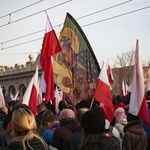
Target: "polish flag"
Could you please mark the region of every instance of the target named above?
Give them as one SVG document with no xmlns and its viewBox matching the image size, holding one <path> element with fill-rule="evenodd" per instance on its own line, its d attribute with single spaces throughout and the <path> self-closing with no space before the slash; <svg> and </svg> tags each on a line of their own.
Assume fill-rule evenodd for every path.
<svg viewBox="0 0 150 150">
<path fill-rule="evenodd" d="M 150 69 L 148 72 L 148 78 L 147 87 L 147 91 L 150 91 Z"/>
<path fill-rule="evenodd" d="M 122 84 L 121 95 L 125 96 L 126 94 L 125 86 L 124 81 L 123 79 Z"/>
<path fill-rule="evenodd" d="M 56 85 L 55 94 L 55 110 L 57 115 L 59 111 L 58 105 L 61 100 L 60 92 L 59 91 Z"/>
<path fill-rule="evenodd" d="M 60 89 L 60 94 L 61 100 L 65 100 L 64 101 L 66 100 L 66 96 L 64 92 L 61 90 Z"/>
<path fill-rule="evenodd" d="M 5 107 L 6 105 L 5 101 L 2 90 L 1 85 L 0 88 L 0 107 Z"/>
<path fill-rule="evenodd" d="M 36 115 L 36 109 L 38 102 L 38 85 L 39 87 L 38 78 L 38 65 L 36 68 L 36 71 L 30 82 L 26 91 L 23 97 L 22 103 L 25 104 L 30 108 L 34 115 Z"/>
<path fill-rule="evenodd" d="M 109 61 L 108 64 L 108 75 L 109 83 L 112 84 L 113 84 L 114 80 L 112 70 L 109 64 Z"/>
<path fill-rule="evenodd" d="M 55 31 L 54 31 L 50 21 L 48 15 L 47 16 L 46 32 L 45 34 L 43 42 L 41 54 L 40 59 L 40 64 L 43 70 L 44 74 L 44 79 L 46 84 L 45 95 L 45 103 L 48 103 L 49 101 L 54 99 L 54 78 L 53 73 L 52 60 L 51 56 L 52 56 L 56 53 L 61 51 L 61 47 L 57 37 Z"/>
<path fill-rule="evenodd" d="M 14 98 L 15 102 L 19 97 L 18 98 L 19 93 L 19 90 L 18 90 Z"/>
<path fill-rule="evenodd" d="M 98 79 L 95 91 L 94 96 L 95 99 L 100 102 L 100 106 L 103 107 L 104 111 L 105 111 L 105 115 L 106 119 L 107 119 L 111 122 L 113 120 L 114 116 L 114 110 L 112 102 L 111 92 L 110 88 L 110 84 L 108 79 L 106 67 L 106 66 L 104 62 L 99 76 Z"/>
<path fill-rule="evenodd" d="M 126 84 L 126 92 L 129 93 L 131 92 L 131 85 Z"/>
<path fill-rule="evenodd" d="M 142 119 L 148 124 L 150 124 L 149 116 L 148 114 L 148 110 L 147 106 L 145 93 L 144 88 L 145 90 L 144 86 L 144 82 L 143 71 L 142 67 L 140 51 L 139 46 L 139 42 L 138 39 L 136 43 L 135 58 L 135 65 L 134 65 L 132 81 L 131 86 L 132 86 L 131 90 L 131 94 L 129 108 L 129 113 L 130 113 L 141 118 Z"/>
</svg>

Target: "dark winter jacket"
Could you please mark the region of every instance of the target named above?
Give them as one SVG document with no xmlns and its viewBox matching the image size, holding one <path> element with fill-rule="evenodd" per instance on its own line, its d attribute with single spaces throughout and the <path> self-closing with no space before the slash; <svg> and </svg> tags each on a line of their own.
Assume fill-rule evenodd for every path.
<svg viewBox="0 0 150 150">
<path fill-rule="evenodd" d="M 51 145 L 53 147 L 58 148 L 56 149 L 61 150 L 62 148 L 63 143 L 65 138 L 69 135 L 72 134 L 72 133 L 76 126 L 75 125 L 75 120 L 73 119 L 65 119 L 67 120 L 63 120 L 60 124 L 60 127 L 55 130 L 53 134 Z"/>
<path fill-rule="evenodd" d="M 33 139 L 29 141 L 29 143 L 32 148 L 32 149 L 37 150 L 45 150 L 44 147 L 44 146 L 39 139 L 35 138 L 33 138 Z M 4 149 L 6 150 L 23 150 L 23 146 L 22 142 L 18 141 L 13 141 L 14 142 L 11 142 L 7 148 Z M 31 150 L 31 149 L 26 143 L 26 150 Z M 48 150 L 48 149 L 49 148 L 45 149 Z"/>
<path fill-rule="evenodd" d="M 83 134 L 83 130 L 81 126 L 77 126 L 71 135 L 67 136 L 64 141 L 62 150 L 79 150 L 80 149 L 80 145 Z"/>
<path fill-rule="evenodd" d="M 111 138 L 107 136 L 102 136 L 99 141 L 95 142 L 96 143 L 89 144 L 82 149 L 83 150 L 119 150 L 119 145 L 117 141 L 113 138 Z"/>
<path fill-rule="evenodd" d="M 124 133 L 125 133 L 123 138 L 122 145 L 122 150 L 147 150 L 148 144 L 147 140 L 147 136 L 142 126 L 142 124 L 140 120 L 136 120 L 129 122 L 124 128 Z"/>
</svg>

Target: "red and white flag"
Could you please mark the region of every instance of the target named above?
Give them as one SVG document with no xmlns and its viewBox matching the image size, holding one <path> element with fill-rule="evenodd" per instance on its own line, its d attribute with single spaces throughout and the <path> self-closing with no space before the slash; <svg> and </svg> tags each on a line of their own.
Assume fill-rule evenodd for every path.
<svg viewBox="0 0 150 150">
<path fill-rule="evenodd" d="M 15 102 L 19 97 L 18 98 L 19 93 L 19 90 L 18 90 L 14 98 Z"/>
<path fill-rule="evenodd" d="M 139 46 L 139 42 L 138 39 L 136 43 L 135 58 L 135 65 L 134 65 L 132 81 L 131 86 L 132 86 L 131 90 L 131 94 L 129 108 L 129 113 L 130 113 L 141 118 L 142 119 L 147 123 L 149 124 L 150 122 L 148 112 L 147 106 L 145 93 L 143 72 L 141 60 L 141 58 Z"/>
<path fill-rule="evenodd" d="M 108 119 L 111 122 L 113 120 L 114 116 L 114 109 L 113 107 L 111 94 L 110 85 L 107 74 L 106 66 L 105 63 L 104 63 L 101 69 L 100 75 L 99 75 L 95 91 L 94 96 L 95 99 L 101 103 L 100 105 L 102 106 L 105 112 L 105 116 L 107 120 Z"/>
<path fill-rule="evenodd" d="M 121 93 L 121 95 L 125 96 L 126 94 L 126 90 L 124 82 L 124 79 L 122 82 Z"/>
<path fill-rule="evenodd" d="M 61 100 L 60 92 L 59 91 L 56 85 L 55 94 L 55 110 L 57 115 L 59 111 L 58 105 Z"/>
<path fill-rule="evenodd" d="M 130 85 L 126 84 L 126 92 L 129 93 L 131 92 L 131 83 Z"/>
<path fill-rule="evenodd" d="M 2 90 L 1 85 L 0 88 L 0 107 L 5 107 L 6 105 L 5 101 Z"/>
<path fill-rule="evenodd" d="M 36 109 L 38 102 L 38 85 L 39 87 L 38 78 L 38 65 L 36 68 L 36 71 L 30 82 L 26 91 L 23 97 L 22 103 L 25 104 L 30 108 L 34 115 L 36 115 Z"/>
<path fill-rule="evenodd" d="M 108 76 L 109 82 L 111 85 L 112 83 L 113 85 L 114 79 L 113 75 L 112 70 L 109 64 L 109 60 L 108 63 Z"/>
<path fill-rule="evenodd" d="M 147 91 L 150 91 L 150 69 L 148 72 L 148 78 L 147 87 Z"/>
<path fill-rule="evenodd" d="M 44 74 L 44 79 L 46 84 L 45 99 L 45 103 L 48 103 L 49 101 L 54 99 L 54 81 L 53 70 L 51 56 L 52 56 L 56 53 L 60 51 L 61 51 L 61 47 L 55 32 L 52 27 L 51 23 L 48 16 L 47 17 L 46 32 L 44 38 L 42 48 L 40 59 L 40 64 L 43 70 Z"/>
</svg>

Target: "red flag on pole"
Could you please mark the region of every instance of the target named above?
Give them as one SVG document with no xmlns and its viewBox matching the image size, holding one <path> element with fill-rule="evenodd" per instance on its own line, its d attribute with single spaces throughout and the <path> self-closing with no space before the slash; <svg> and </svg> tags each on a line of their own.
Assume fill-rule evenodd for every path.
<svg viewBox="0 0 150 150">
<path fill-rule="evenodd" d="M 101 105 L 104 109 L 106 117 L 110 122 L 113 120 L 114 116 L 114 109 L 113 107 L 111 94 L 110 85 L 108 79 L 107 73 L 106 66 L 104 63 L 101 69 L 100 76 L 99 74 L 98 80 L 96 86 L 95 92 L 94 94 L 94 98 L 101 103 Z"/>
<path fill-rule="evenodd" d="M 139 47 L 139 42 L 137 39 L 135 54 L 135 63 L 133 71 L 133 76 L 131 86 L 132 84 L 131 90 L 131 94 L 129 108 L 129 113 L 130 113 L 141 118 L 142 119 L 147 123 L 149 124 L 150 122 L 148 112 L 147 106 L 145 93 L 143 72 L 141 60 L 141 57 Z"/>
<path fill-rule="evenodd" d="M 109 83 L 112 84 L 113 84 L 114 80 L 112 70 L 108 62 L 108 75 Z"/>
<path fill-rule="evenodd" d="M 27 105 L 30 108 L 34 115 L 36 115 L 36 109 L 38 101 L 38 85 L 39 87 L 38 78 L 38 65 L 36 68 L 36 71 L 30 82 L 26 91 L 23 97 L 22 103 Z"/>
<path fill-rule="evenodd" d="M 125 96 L 126 94 L 126 90 L 124 82 L 124 79 L 122 82 L 121 93 L 121 95 Z"/>
<path fill-rule="evenodd" d="M 54 83 L 53 70 L 51 56 L 52 56 L 56 53 L 60 51 L 61 51 L 60 43 L 59 42 L 55 32 L 52 27 L 51 23 L 48 16 L 47 17 L 46 32 L 44 38 L 42 48 L 40 59 L 40 64 L 44 72 L 44 77 L 46 85 L 45 98 L 45 103 L 49 103 L 47 102 L 54 99 Z"/>
</svg>

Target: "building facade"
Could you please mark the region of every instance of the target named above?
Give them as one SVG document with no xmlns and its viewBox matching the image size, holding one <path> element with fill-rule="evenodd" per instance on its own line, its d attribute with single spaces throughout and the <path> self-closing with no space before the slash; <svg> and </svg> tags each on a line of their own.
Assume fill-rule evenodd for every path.
<svg viewBox="0 0 150 150">
<path fill-rule="evenodd" d="M 42 71 L 40 65 L 39 67 L 39 62 L 40 56 L 39 54 L 36 60 L 37 61 L 33 61 L 33 56 L 31 53 L 29 56 L 29 60 L 25 65 L 17 64 L 16 63 L 14 67 L 4 66 L 0 66 L 0 84 L 3 91 L 4 96 L 6 100 L 8 100 L 13 97 L 15 97 L 15 96 L 18 91 L 18 99 L 22 99 L 23 96 L 27 88 L 29 83 L 30 83 L 32 77 L 35 73 L 36 66 L 38 66 L 39 70 L 39 78 L 41 75 Z"/>
</svg>

